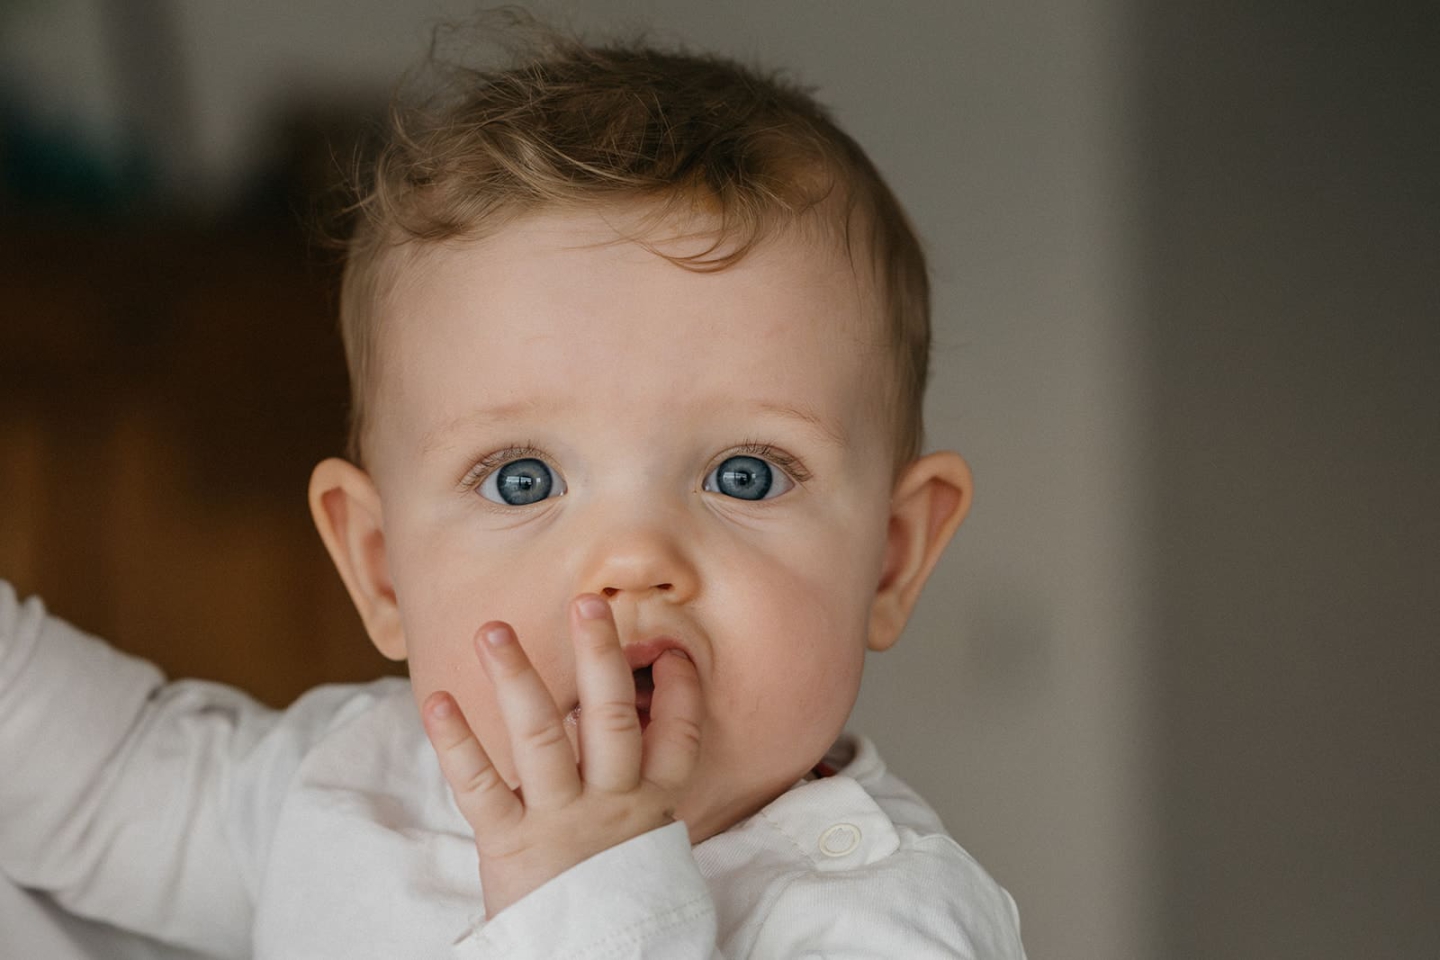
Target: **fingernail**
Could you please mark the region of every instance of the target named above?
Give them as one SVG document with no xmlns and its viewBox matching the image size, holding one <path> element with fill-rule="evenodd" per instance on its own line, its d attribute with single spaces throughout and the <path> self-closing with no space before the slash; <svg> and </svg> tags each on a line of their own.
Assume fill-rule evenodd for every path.
<svg viewBox="0 0 1440 960">
<path fill-rule="evenodd" d="M 579 610 L 582 616 L 587 619 L 602 619 L 608 611 L 608 604 L 601 598 L 595 595 L 587 595 L 582 597 L 577 601 Z"/>
<path fill-rule="evenodd" d="M 509 643 L 511 639 L 511 631 L 503 625 L 488 626 L 482 630 L 482 637 L 490 647 L 500 647 Z"/>
<path fill-rule="evenodd" d="M 454 713 L 454 703 L 450 698 L 446 697 L 437 698 L 431 706 L 431 715 L 437 719 L 447 719 Z"/>
</svg>

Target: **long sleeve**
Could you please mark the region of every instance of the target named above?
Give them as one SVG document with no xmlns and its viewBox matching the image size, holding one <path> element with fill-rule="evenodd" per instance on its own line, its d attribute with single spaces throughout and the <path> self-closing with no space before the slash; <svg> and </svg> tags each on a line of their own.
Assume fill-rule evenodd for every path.
<svg viewBox="0 0 1440 960">
<path fill-rule="evenodd" d="M 230 687 L 200 682 L 167 683 L 154 665 L 123 655 L 48 614 L 37 598 L 20 603 L 10 585 L 0 581 L 0 780 L 0 870 L 17 886 L 46 893 L 69 912 L 213 957 L 247 957 L 257 888 L 283 792 L 301 757 L 334 716 L 341 689 L 311 695 L 289 711 L 282 730 L 278 714 Z"/>
<path fill-rule="evenodd" d="M 457 944 L 456 957 L 524 960 L 563 957 L 583 960 L 626 957 L 630 960 L 711 960 L 722 956 L 718 948 L 715 904 L 692 856 L 685 824 L 675 823 L 630 840 L 590 858 L 522 898 Z"/>
<path fill-rule="evenodd" d="M 208 685 L 167 685 L 155 666 L 121 654 L 49 615 L 37 598 L 20 604 L 9 584 L 0 584 L 0 764 L 6 772 L 0 787 L 0 869 L 20 886 L 47 892 L 74 913 L 219 956 L 242 956 L 247 952 L 249 919 L 246 871 L 235 859 L 224 822 L 227 759 L 270 724 L 270 713 L 236 692 Z"/>
</svg>

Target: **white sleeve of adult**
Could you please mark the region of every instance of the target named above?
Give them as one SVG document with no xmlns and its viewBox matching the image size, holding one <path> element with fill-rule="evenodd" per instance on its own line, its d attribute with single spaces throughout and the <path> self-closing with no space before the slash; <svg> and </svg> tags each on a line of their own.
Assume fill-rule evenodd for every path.
<svg viewBox="0 0 1440 960">
<path fill-rule="evenodd" d="M 280 714 L 227 686 L 197 682 L 167 683 L 154 665 L 122 654 L 47 613 L 38 598 L 20 602 L 10 585 L 0 580 L 0 871 L 18 886 L 44 892 L 72 913 L 216 957 L 249 957 L 253 904 L 280 799 L 306 749 L 334 717 L 345 688 L 324 689 L 296 704 L 279 727 Z"/>
</svg>

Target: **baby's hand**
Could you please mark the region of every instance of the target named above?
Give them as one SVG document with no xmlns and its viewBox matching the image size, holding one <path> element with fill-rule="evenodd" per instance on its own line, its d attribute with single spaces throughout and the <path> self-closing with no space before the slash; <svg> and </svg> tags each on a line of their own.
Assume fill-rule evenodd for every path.
<svg viewBox="0 0 1440 960">
<path fill-rule="evenodd" d="M 699 751 L 702 709 L 698 676 L 693 663 L 679 651 L 668 651 L 653 664 L 655 684 L 650 723 L 642 735 L 633 676 L 622 651 L 608 603 L 597 595 L 581 595 L 572 605 L 570 617 L 579 701 L 580 762 L 578 766 L 558 709 L 507 623 L 491 622 L 480 628 L 473 644 L 493 683 L 500 711 L 508 728 L 519 788 L 512 790 L 496 770 L 450 695 L 440 690 L 428 697 L 421 711 L 425 727 L 458 806 L 475 833 L 487 916 L 491 916 L 565 870 L 608 848 L 673 821 L 674 808 L 693 771 Z"/>
</svg>

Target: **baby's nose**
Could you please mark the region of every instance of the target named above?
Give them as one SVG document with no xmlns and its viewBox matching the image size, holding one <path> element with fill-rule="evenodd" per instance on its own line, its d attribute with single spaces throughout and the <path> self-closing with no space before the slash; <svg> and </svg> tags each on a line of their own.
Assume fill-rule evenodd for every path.
<svg viewBox="0 0 1440 960">
<path fill-rule="evenodd" d="M 692 597 L 699 588 L 699 575 L 688 550 L 677 532 L 658 524 L 646 524 L 610 532 L 601 538 L 591 554 L 581 588 L 613 600 L 625 596 L 647 596 L 674 602 L 684 602 Z"/>
</svg>

